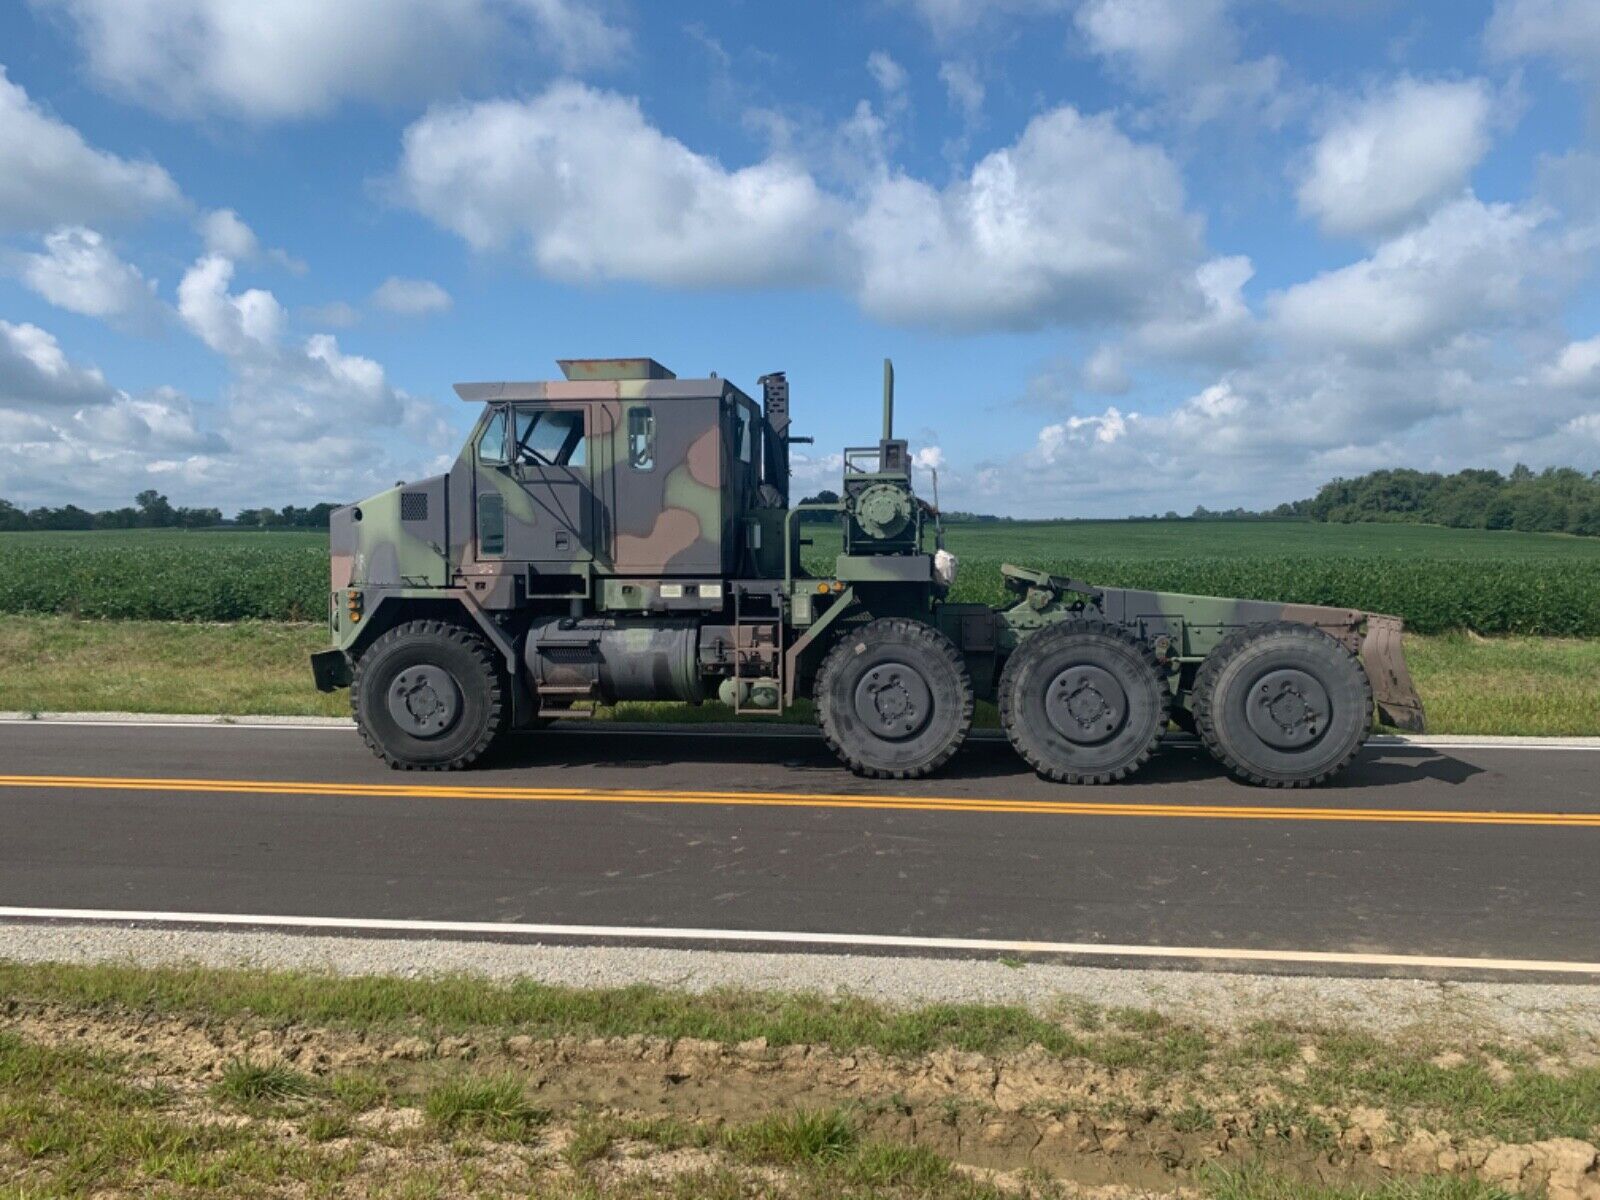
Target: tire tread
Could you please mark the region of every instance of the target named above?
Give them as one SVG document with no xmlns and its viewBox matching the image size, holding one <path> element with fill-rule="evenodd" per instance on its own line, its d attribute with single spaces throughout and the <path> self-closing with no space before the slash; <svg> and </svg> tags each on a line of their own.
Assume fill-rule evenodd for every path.
<svg viewBox="0 0 1600 1200">
<path fill-rule="evenodd" d="M 1110 784 L 1129 777 L 1147 763 L 1157 748 L 1166 726 L 1171 704 L 1170 691 L 1164 685 L 1161 689 L 1162 712 L 1152 736 L 1133 761 L 1118 770 L 1079 772 L 1053 765 L 1033 746 L 1016 732 L 1021 726 L 1014 709 L 1011 684 L 1025 647 L 1041 638 L 1057 640 L 1076 635 L 1091 634 L 1110 636 L 1137 650 L 1153 670 L 1159 674 L 1160 665 L 1152 649 L 1145 642 L 1123 626 L 1096 618 L 1076 618 L 1039 630 L 1024 640 L 1007 660 L 998 685 L 998 706 L 1001 723 L 1014 749 L 1038 775 L 1055 782 L 1078 785 Z M 1038 653 L 1045 643 L 1038 643 L 1033 650 Z"/>
<path fill-rule="evenodd" d="M 496 743 L 508 722 L 507 682 L 490 646 L 480 635 L 460 623 L 430 618 L 403 622 L 377 637 L 355 661 L 350 689 L 352 715 L 365 743 L 374 754 L 394 769 L 438 772 L 462 770 L 478 762 Z M 363 717 L 361 703 L 364 664 L 372 662 L 375 652 L 389 645 L 420 638 L 451 642 L 467 652 L 478 664 L 489 682 L 489 712 L 483 730 L 475 741 L 452 758 L 441 763 L 416 763 L 402 759 L 375 737 Z"/>
<path fill-rule="evenodd" d="M 816 702 L 817 721 L 827 746 L 853 773 L 869 778 L 901 780 L 926 777 L 945 765 L 959 749 L 970 730 L 975 710 L 975 702 L 970 675 L 964 659 L 951 641 L 932 626 L 909 618 L 876 618 L 852 630 L 835 642 L 818 669 L 813 692 Z M 960 684 L 962 706 L 959 718 L 960 732 L 945 749 L 928 762 L 914 767 L 888 769 L 871 766 L 849 751 L 833 733 L 829 687 L 833 675 L 853 656 L 848 647 L 858 640 L 880 640 L 891 637 L 909 637 L 948 662 L 956 671 Z"/>
<path fill-rule="evenodd" d="M 1197 733 L 1210 753 L 1234 776 L 1252 785 L 1278 789 L 1306 788 L 1319 785 L 1343 771 L 1353 761 L 1366 739 L 1359 739 L 1341 759 L 1312 776 L 1295 779 L 1278 779 L 1263 775 L 1240 761 L 1226 746 L 1218 731 L 1214 711 L 1215 689 L 1219 675 L 1234 656 L 1253 643 L 1267 636 L 1291 635 L 1312 644 L 1330 644 L 1353 660 L 1364 691 L 1369 722 L 1372 709 L 1372 692 L 1370 682 L 1358 659 L 1332 637 L 1315 627 L 1291 621 L 1274 621 L 1246 627 L 1228 636 L 1205 657 L 1196 675 L 1192 693 L 1192 708 Z"/>
</svg>

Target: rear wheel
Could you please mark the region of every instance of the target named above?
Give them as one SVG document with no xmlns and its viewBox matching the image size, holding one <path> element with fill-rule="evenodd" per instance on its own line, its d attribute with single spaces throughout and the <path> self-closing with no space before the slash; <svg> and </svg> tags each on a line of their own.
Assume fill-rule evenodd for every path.
<svg viewBox="0 0 1600 1200">
<path fill-rule="evenodd" d="M 461 626 L 436 619 L 403 623 L 379 637 L 356 661 L 351 688 L 352 712 L 365 740 L 374 753 L 397 769 L 452 770 L 472 765 L 488 751 L 507 725 L 507 685 L 491 648 L 479 635 Z"/>
<path fill-rule="evenodd" d="M 1108 783 L 1128 777 L 1150 758 L 1167 724 L 1170 694 L 1151 651 L 1131 632 L 1095 619 L 1077 619 L 1046 628 L 1028 637 L 1008 659 L 999 684 L 998 701 L 1002 724 L 1015 750 L 1043 777 L 1064 783 Z"/>
<path fill-rule="evenodd" d="M 828 745 L 855 773 L 878 778 L 911 778 L 929 775 L 952 757 L 971 728 L 974 705 L 971 680 L 961 654 L 945 635 L 913 619 L 877 619 L 848 634 L 834 645 L 819 668 L 814 691 L 818 720 Z"/>
<path fill-rule="evenodd" d="M 1238 777 L 1254 784 L 1272 787 L 1302 787 L 1324 782 L 1345 768 L 1359 752 L 1371 727 L 1373 704 L 1371 686 L 1359 661 L 1337 641 L 1316 628 L 1282 621 L 1249 628 L 1224 639 L 1204 660 L 1196 677 L 1192 700 L 1196 727 L 1209 751 Z"/>
</svg>

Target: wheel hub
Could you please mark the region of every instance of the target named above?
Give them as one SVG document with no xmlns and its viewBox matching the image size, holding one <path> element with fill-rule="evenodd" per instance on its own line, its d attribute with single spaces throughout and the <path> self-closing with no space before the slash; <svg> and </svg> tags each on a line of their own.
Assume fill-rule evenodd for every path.
<svg viewBox="0 0 1600 1200">
<path fill-rule="evenodd" d="M 388 712 L 401 730 L 414 737 L 429 738 L 441 735 L 453 725 L 460 713 L 461 697 L 459 688 L 449 672 L 437 666 L 423 665 L 405 668 L 395 679 L 388 691 Z"/>
<path fill-rule="evenodd" d="M 1297 749 L 1310 745 L 1327 729 L 1331 713 L 1331 705 L 1325 688 L 1316 678 L 1304 671 L 1292 668 L 1270 672 L 1256 682 L 1246 700 L 1246 716 L 1251 729 L 1268 745 L 1278 749 Z"/>
<path fill-rule="evenodd" d="M 905 663 L 887 662 L 870 667 L 857 686 L 854 705 L 857 717 L 877 736 L 893 740 L 909 738 L 926 724 L 932 712 L 932 697 L 926 682 L 918 671 Z"/>
<path fill-rule="evenodd" d="M 1056 731 L 1073 743 L 1086 745 L 1098 744 L 1109 739 L 1122 727 L 1127 715 L 1128 701 L 1125 689 L 1110 672 L 1095 666 L 1077 665 L 1060 672 L 1051 682 L 1046 693 L 1045 708 L 1047 718 Z"/>
</svg>

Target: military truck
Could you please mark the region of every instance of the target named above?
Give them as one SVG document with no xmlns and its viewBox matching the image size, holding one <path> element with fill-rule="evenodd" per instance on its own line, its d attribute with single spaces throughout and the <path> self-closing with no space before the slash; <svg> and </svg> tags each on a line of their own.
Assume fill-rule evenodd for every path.
<svg viewBox="0 0 1600 1200">
<path fill-rule="evenodd" d="M 1124 590 L 1008 564 L 1001 569 L 1012 602 L 1000 607 L 949 600 L 958 564 L 945 549 L 939 511 L 916 493 L 907 442 L 893 434 L 893 365 L 884 362 L 882 434 L 876 445 L 846 448 L 837 503 L 792 503 L 790 447 L 809 440 L 791 434 L 789 382 L 782 372 L 760 378 L 761 404 L 725 378 L 680 379 L 652 358 L 561 360 L 562 380 L 458 384 L 455 391 L 482 412 L 448 473 L 389 489 L 331 514 L 331 647 L 311 659 L 318 688 L 349 687 L 355 720 L 372 751 L 397 769 L 459 769 L 479 761 L 507 730 L 590 716 L 595 705 L 632 700 L 726 703 L 734 712 L 778 715 L 807 698 L 829 746 L 857 774 L 883 778 L 925 777 L 949 761 L 970 731 L 976 699 L 993 700 L 1010 743 L 1041 776 L 1069 784 L 1124 780 L 1151 757 L 1170 722 L 1190 731 L 1234 774 L 1256 785 L 1303 786 L 1326 781 L 1351 762 L 1375 721 L 1420 731 L 1424 716 L 1402 656 L 1399 618 L 1350 609 Z M 820 574 L 802 559 L 808 510 L 838 524 L 842 550 Z"/>
</svg>

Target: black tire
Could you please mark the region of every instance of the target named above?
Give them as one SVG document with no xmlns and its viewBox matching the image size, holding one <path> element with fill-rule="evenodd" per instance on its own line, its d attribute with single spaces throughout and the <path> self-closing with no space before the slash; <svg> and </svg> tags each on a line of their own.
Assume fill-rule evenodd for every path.
<svg viewBox="0 0 1600 1200">
<path fill-rule="evenodd" d="M 1006 661 L 997 693 L 1001 722 L 1014 748 L 1041 777 L 1067 784 L 1104 784 L 1127 778 L 1150 758 L 1166 728 L 1171 696 L 1152 651 L 1134 633 L 1096 619 L 1075 619 L 1045 628 L 1027 637 Z"/>
<path fill-rule="evenodd" d="M 889 618 L 874 620 L 840 638 L 825 657 L 816 676 L 814 694 L 818 721 L 828 746 L 854 773 L 875 778 L 905 779 L 926 776 L 945 764 L 956 752 L 972 726 L 974 702 L 971 678 L 961 654 L 946 636 L 923 623 L 909 619 Z"/>
<path fill-rule="evenodd" d="M 356 661 L 350 690 L 353 715 L 369 748 L 393 768 L 411 770 L 458 770 L 479 761 L 505 730 L 509 714 L 508 683 L 492 649 L 480 635 L 462 626 L 441 620 L 416 620 L 399 625 L 378 637 Z"/>
<path fill-rule="evenodd" d="M 1200 665 L 1193 692 L 1193 709 L 1198 733 L 1213 756 L 1239 778 L 1256 785 L 1281 788 L 1313 786 L 1327 780 L 1346 768 L 1360 750 L 1371 728 L 1373 705 L 1371 685 L 1358 659 L 1334 639 L 1316 628 L 1291 622 L 1277 622 L 1243 629 L 1219 643 Z"/>
</svg>

